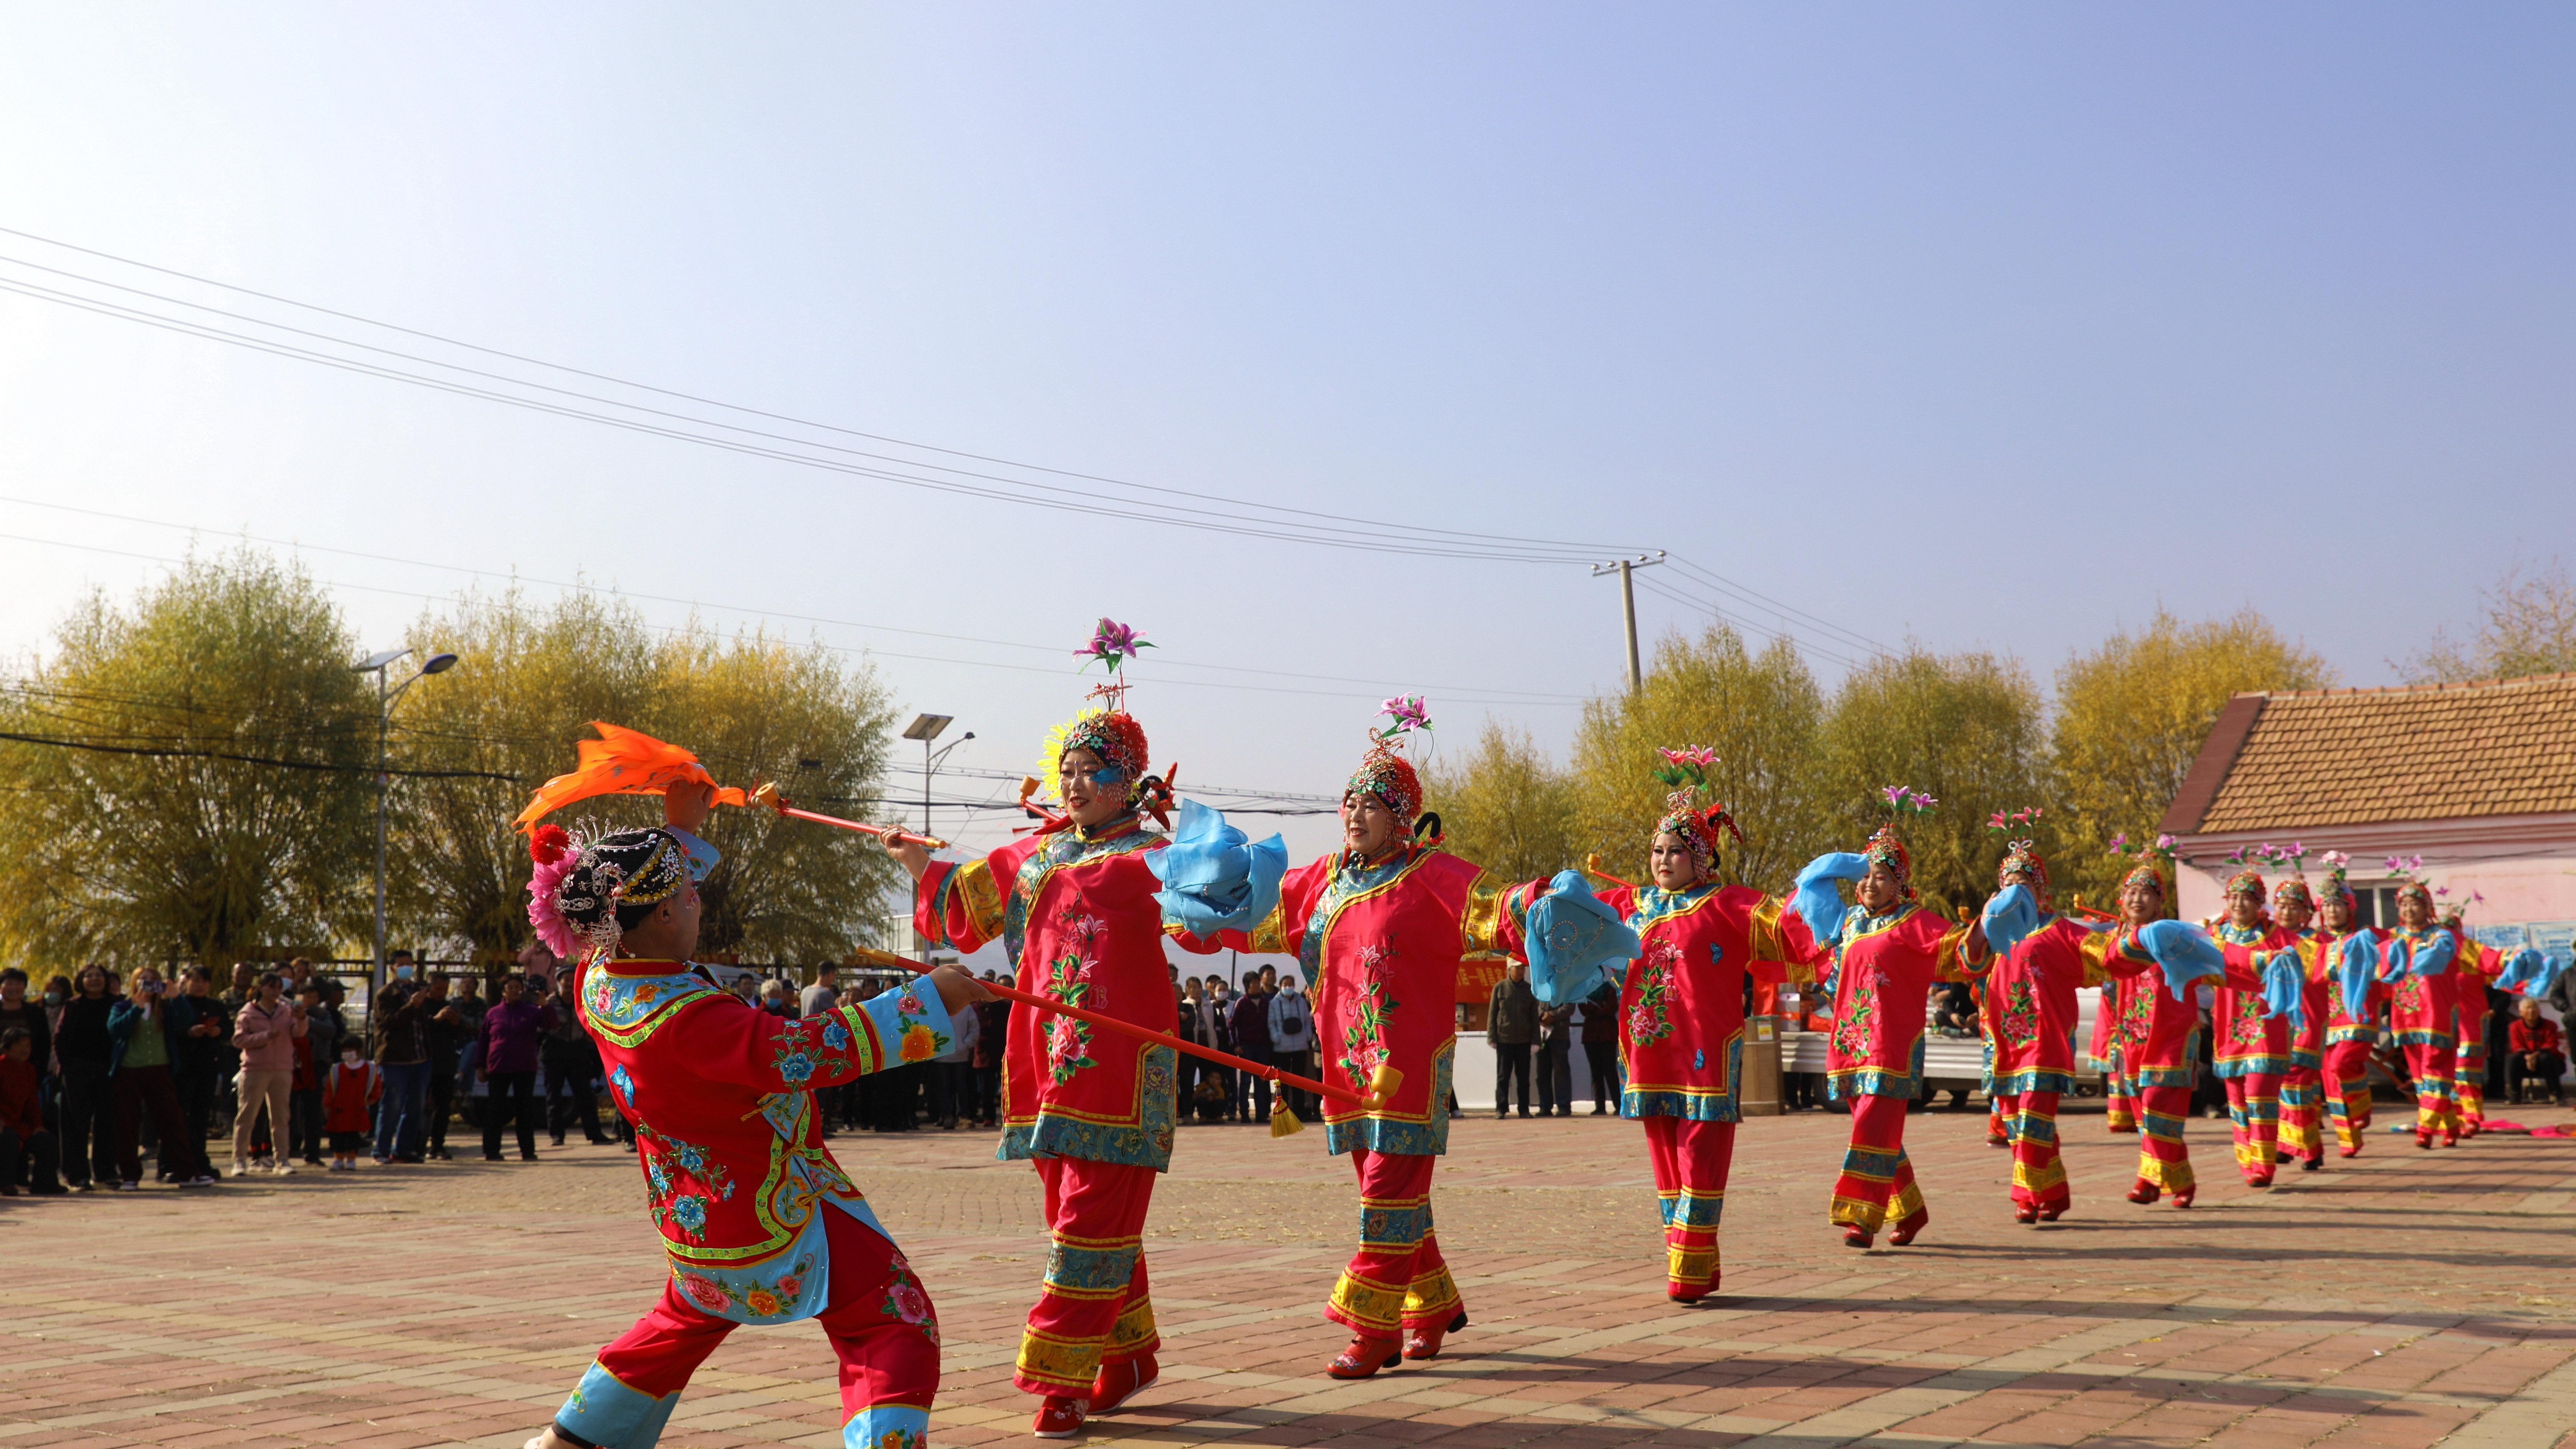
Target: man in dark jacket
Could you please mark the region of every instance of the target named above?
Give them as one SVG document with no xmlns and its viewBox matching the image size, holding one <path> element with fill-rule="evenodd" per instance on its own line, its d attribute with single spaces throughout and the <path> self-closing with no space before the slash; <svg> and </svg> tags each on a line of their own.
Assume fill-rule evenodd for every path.
<svg viewBox="0 0 2576 1449">
<path fill-rule="evenodd" d="M 444 974 L 431 977 L 424 986 L 424 1000 L 429 1014 L 425 1029 L 429 1064 L 426 1085 L 427 1158 L 452 1161 L 446 1142 L 462 1057 L 480 1023 L 467 1009 L 464 1001 L 451 995 L 451 982 Z"/>
<path fill-rule="evenodd" d="M 172 1063 L 176 1091 L 194 1154 L 202 1158 L 204 1141 L 221 1131 L 229 1131 L 227 1077 L 238 1069 L 239 1054 L 232 1046 L 234 1011 L 213 992 L 211 970 L 194 963 L 183 970 L 184 997 L 195 1018 L 184 1030 L 177 1059 Z M 163 1180 L 179 1181 L 166 1161 L 159 1171 Z"/>
<path fill-rule="evenodd" d="M 110 1076 L 115 1044 L 107 1025 L 116 1002 L 105 967 L 93 963 L 82 968 L 75 978 L 74 993 L 56 1026 L 55 1049 L 61 1072 L 60 1152 L 65 1180 L 76 1190 L 87 1191 L 96 1186 L 113 1186 L 117 1179 L 114 1161 Z"/>
<path fill-rule="evenodd" d="M 1246 979 L 1245 988 L 1229 1010 L 1228 1019 L 1234 1043 L 1233 1054 L 1257 1065 L 1269 1066 L 1271 1053 L 1268 1019 L 1268 997 L 1258 976 Z M 1271 1083 L 1267 1077 L 1252 1073 L 1243 1073 L 1236 1104 L 1246 1121 L 1265 1122 L 1270 1114 Z"/>
<path fill-rule="evenodd" d="M 1621 989 L 1607 982 L 1583 1003 L 1580 1035 L 1595 1101 L 1592 1116 L 1615 1115 L 1619 1110 L 1622 1094 L 1618 1073 L 1619 1033 L 1617 1023 Z"/>
<path fill-rule="evenodd" d="M 602 1067 L 597 1047 L 577 1017 L 573 1002 L 568 999 L 545 1007 L 549 1019 L 539 1048 L 547 1080 L 546 1111 L 552 1145 L 562 1147 L 571 1118 L 577 1117 L 590 1144 L 599 1145 L 610 1140 L 599 1130 L 596 1083 Z"/>
<path fill-rule="evenodd" d="M 1539 1036 L 1539 1005 L 1527 982 L 1527 964 L 1515 960 L 1504 979 L 1496 984 L 1488 1003 L 1488 1035 L 1496 1050 L 1496 1114 L 1498 1119 L 1508 1116 L 1513 1082 L 1517 1082 L 1520 1101 L 1519 1115 L 1525 1119 L 1531 1115 L 1532 1048 Z"/>
<path fill-rule="evenodd" d="M 439 1005 L 407 973 L 385 983 L 382 1000 L 371 1007 L 372 1029 L 376 1038 L 376 1061 L 384 1081 L 372 1154 L 375 1162 L 422 1162 L 429 1060 L 429 1023 Z M 417 969 L 407 960 L 395 964 L 395 971 L 408 973 Z"/>
<path fill-rule="evenodd" d="M 138 968 L 124 998 L 110 1008 L 107 1031 L 113 1043 L 110 1076 L 114 1129 L 115 1180 L 120 1191 L 136 1191 L 141 1185 L 139 1135 L 142 1117 L 148 1112 L 154 1120 L 163 1174 L 184 1186 L 211 1186 L 215 1183 L 202 1152 L 203 1136 L 191 1139 L 179 1100 L 173 1072 L 200 1014 L 186 995 L 171 993 L 154 967 Z"/>
<path fill-rule="evenodd" d="M 483 1020 L 481 1063 L 477 1075 L 491 1090 L 485 1107 L 484 1160 L 502 1161 L 501 1139 L 504 1123 L 514 1123 L 522 1161 L 537 1161 L 534 1138 L 535 1112 L 533 1091 L 544 1032 L 553 1025 L 554 1013 L 528 1000 L 526 979 L 513 974 L 502 979 L 502 999 L 487 1010 Z"/>
</svg>

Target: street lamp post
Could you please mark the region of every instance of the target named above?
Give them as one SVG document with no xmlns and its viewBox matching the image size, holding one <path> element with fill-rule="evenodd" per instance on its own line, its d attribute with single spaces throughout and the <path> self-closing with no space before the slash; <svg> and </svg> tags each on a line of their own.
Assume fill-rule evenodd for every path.
<svg viewBox="0 0 2576 1449">
<path fill-rule="evenodd" d="M 971 730 L 945 749 L 932 754 L 931 743 L 954 721 L 952 716 L 920 713 L 905 730 L 902 737 L 921 741 L 924 748 L 924 782 L 922 834 L 932 835 L 931 812 L 931 793 L 936 764 L 955 748 L 977 737 Z"/>
<path fill-rule="evenodd" d="M 413 683 L 426 676 L 442 673 L 459 662 L 456 653 L 442 652 L 430 656 L 416 672 L 397 685 L 388 688 L 388 667 L 415 652 L 408 647 L 379 653 L 353 666 L 353 672 L 374 672 L 378 675 L 380 712 L 379 719 L 378 798 L 374 884 L 374 922 L 369 1011 L 382 987 L 386 964 L 386 888 L 388 753 L 390 703 Z"/>
</svg>

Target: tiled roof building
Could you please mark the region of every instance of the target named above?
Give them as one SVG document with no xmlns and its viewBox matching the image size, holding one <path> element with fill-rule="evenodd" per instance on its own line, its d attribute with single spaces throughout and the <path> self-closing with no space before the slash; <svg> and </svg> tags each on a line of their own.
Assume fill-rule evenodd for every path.
<svg viewBox="0 0 2576 1449">
<path fill-rule="evenodd" d="M 2576 673 L 2450 685 L 2238 695 L 2223 709 L 2161 827 L 2179 840 L 2183 913 L 2197 917 L 2217 910 L 2225 856 L 2243 845 L 2302 843 L 2314 857 L 2328 848 L 2350 852 L 2356 889 L 2385 885 L 2387 856 L 2423 856 L 2425 873 L 2462 895 L 2472 889 L 2485 897 L 2470 923 L 2576 918 Z"/>
</svg>

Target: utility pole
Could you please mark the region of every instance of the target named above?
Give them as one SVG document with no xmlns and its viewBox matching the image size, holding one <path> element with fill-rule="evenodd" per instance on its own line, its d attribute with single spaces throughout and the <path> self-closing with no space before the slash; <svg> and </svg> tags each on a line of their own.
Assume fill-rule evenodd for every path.
<svg viewBox="0 0 2576 1449">
<path fill-rule="evenodd" d="M 970 730 L 957 741 L 933 754 L 932 743 L 954 719 L 950 715 L 920 714 L 904 731 L 903 738 L 920 740 L 924 749 L 924 792 L 922 802 L 922 835 L 932 835 L 931 806 L 932 786 L 938 761 L 955 748 L 977 737 Z"/>
<path fill-rule="evenodd" d="M 392 701 L 419 679 L 444 672 L 458 662 L 457 654 L 444 652 L 431 655 L 418 670 L 400 684 L 389 686 L 388 673 L 390 666 L 414 653 L 408 648 L 380 652 L 351 667 L 354 672 L 376 672 L 379 684 L 379 742 L 374 899 L 373 956 L 369 992 L 369 1012 L 374 1010 L 376 994 L 383 988 L 386 964 L 386 888 L 388 752 L 389 718 Z"/>
<path fill-rule="evenodd" d="M 1665 551 L 1657 551 L 1594 566 L 1591 573 L 1595 577 L 1605 577 L 1615 572 L 1620 582 L 1625 628 L 1626 657 L 1629 691 L 1632 697 L 1642 690 L 1641 659 L 1634 600 L 1633 573 L 1635 569 L 1662 564 L 1665 560 Z"/>
</svg>

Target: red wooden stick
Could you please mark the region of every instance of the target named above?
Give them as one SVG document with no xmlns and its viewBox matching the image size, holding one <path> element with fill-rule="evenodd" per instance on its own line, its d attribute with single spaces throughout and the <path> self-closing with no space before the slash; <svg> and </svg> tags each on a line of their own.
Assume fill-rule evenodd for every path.
<svg viewBox="0 0 2576 1449">
<path fill-rule="evenodd" d="M 1072 1017 L 1150 1042 L 1168 1046 L 1193 1055 L 1366 1110 L 1381 1109 L 1384 1100 L 1281 1071 L 1274 1066 L 1260 1065 L 1153 1029 L 991 982 L 978 982 L 986 991 L 1044 1012 Z M 926 975 L 932 968 L 911 958 L 867 948 L 857 948 L 860 958 Z"/>
<path fill-rule="evenodd" d="M 948 842 L 936 838 L 792 807 L 773 782 L 764 782 L 750 792 L 749 803 L 770 808 L 782 815 L 860 832 L 903 843 L 914 843 L 933 850 L 948 848 Z"/>
</svg>

